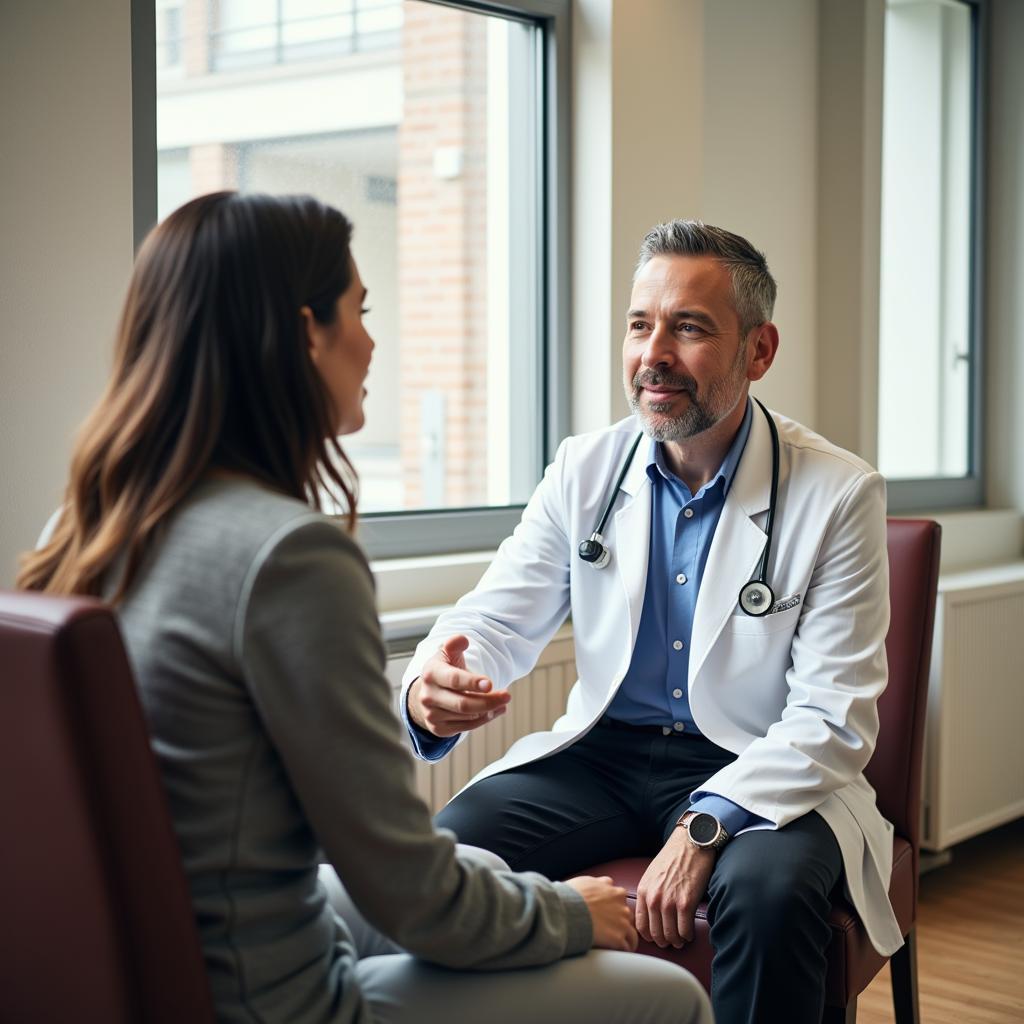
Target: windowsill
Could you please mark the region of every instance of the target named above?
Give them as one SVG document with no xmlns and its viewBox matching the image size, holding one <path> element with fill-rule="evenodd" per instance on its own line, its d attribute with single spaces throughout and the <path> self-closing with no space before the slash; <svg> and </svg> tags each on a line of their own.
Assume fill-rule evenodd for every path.
<svg viewBox="0 0 1024 1024">
<path fill-rule="evenodd" d="M 383 622 L 401 622 L 402 618 L 430 612 L 436 613 L 442 608 L 452 605 L 464 594 L 473 589 L 494 557 L 494 550 L 374 560 L 370 564 L 376 580 L 378 609 Z"/>
<path fill-rule="evenodd" d="M 997 509 L 987 508 L 958 510 L 924 511 L 917 513 L 898 513 L 899 518 L 930 518 L 938 522 L 942 528 L 940 573 L 946 574 L 1017 561 L 1024 555 L 1024 518 L 1020 510 L 1012 508 Z"/>
<path fill-rule="evenodd" d="M 402 611 L 383 612 L 380 616 L 382 633 L 389 658 L 405 654 L 410 654 L 416 646 L 427 634 L 440 614 L 452 606 L 448 604 L 418 608 Z"/>
<path fill-rule="evenodd" d="M 370 563 L 377 582 L 378 609 L 389 646 L 409 646 L 428 631 L 437 616 L 475 586 L 494 557 L 494 550 L 377 560 Z M 1018 509 L 973 509 L 960 511 L 922 512 L 917 515 L 936 520 L 943 527 L 941 573 L 947 574 L 1020 560 L 1024 554 L 1024 518 Z"/>
</svg>

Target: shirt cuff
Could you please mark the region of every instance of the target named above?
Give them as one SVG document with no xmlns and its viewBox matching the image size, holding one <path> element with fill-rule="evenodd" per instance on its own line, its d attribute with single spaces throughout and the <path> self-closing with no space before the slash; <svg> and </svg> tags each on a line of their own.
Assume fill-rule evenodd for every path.
<svg viewBox="0 0 1024 1024">
<path fill-rule="evenodd" d="M 459 735 L 446 738 L 437 737 L 427 731 L 420 728 L 409 716 L 407 704 L 409 689 L 405 690 L 404 698 L 400 701 L 400 712 L 401 718 L 410 736 L 416 756 L 425 761 L 434 762 L 441 760 L 458 743 Z"/>
<path fill-rule="evenodd" d="M 698 790 L 692 794 L 692 801 L 688 809 L 689 812 L 701 812 L 710 814 L 718 819 L 731 837 L 736 836 L 740 831 L 759 824 L 771 824 L 767 819 L 752 813 L 730 800 L 719 795 Z"/>
</svg>

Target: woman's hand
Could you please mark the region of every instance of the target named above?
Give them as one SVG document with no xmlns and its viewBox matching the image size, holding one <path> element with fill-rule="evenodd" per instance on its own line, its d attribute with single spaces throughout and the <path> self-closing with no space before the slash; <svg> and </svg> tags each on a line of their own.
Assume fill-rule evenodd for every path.
<svg viewBox="0 0 1024 1024">
<path fill-rule="evenodd" d="M 633 922 L 633 916 L 626 901 L 626 890 L 615 885 L 610 877 L 579 876 L 568 880 L 566 884 L 572 886 L 584 899 L 591 914 L 593 925 L 593 947 L 634 952 L 638 944 L 638 935 Z"/>
</svg>

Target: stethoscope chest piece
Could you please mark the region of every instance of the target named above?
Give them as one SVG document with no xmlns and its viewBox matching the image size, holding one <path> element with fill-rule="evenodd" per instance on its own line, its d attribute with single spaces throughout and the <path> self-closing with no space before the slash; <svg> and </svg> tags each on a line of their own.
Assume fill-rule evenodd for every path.
<svg viewBox="0 0 1024 1024">
<path fill-rule="evenodd" d="M 759 580 L 752 580 L 743 586 L 740 592 L 739 603 L 743 611 L 750 616 L 759 617 L 767 614 L 770 610 L 774 603 L 774 594 L 771 588 L 765 583 Z"/>
<path fill-rule="evenodd" d="M 600 533 L 595 531 L 590 538 L 580 543 L 578 550 L 578 554 L 581 559 L 589 564 L 595 569 L 603 569 L 609 564 L 611 555 L 610 550 L 601 543 L 603 539 Z"/>
<path fill-rule="evenodd" d="M 580 559 L 595 569 L 604 569 L 611 561 L 611 551 L 604 543 L 602 534 L 619 490 L 644 434 L 641 432 L 636 436 L 622 465 L 615 483 L 608 496 L 599 522 L 589 538 L 581 542 L 578 546 L 577 552 Z"/>
</svg>

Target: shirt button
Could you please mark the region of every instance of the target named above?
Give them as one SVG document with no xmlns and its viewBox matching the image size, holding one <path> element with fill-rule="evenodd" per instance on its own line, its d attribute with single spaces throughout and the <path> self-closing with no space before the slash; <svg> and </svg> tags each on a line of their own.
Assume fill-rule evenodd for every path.
<svg viewBox="0 0 1024 1024">
<path fill-rule="evenodd" d="M 673 726 L 676 732 L 680 732 L 684 731 L 685 727 L 684 723 L 676 721 Z"/>
<path fill-rule="evenodd" d="M 684 516 L 689 519 L 693 517 L 694 513 L 693 508 L 686 508 L 684 511 Z"/>
<path fill-rule="evenodd" d="M 685 574 L 681 573 L 675 577 L 677 584 L 681 585 L 687 583 L 687 578 Z"/>
<path fill-rule="evenodd" d="M 672 645 L 675 650 L 678 651 L 682 649 L 684 645 L 681 640 L 675 640 Z"/>
<path fill-rule="evenodd" d="M 663 735 L 667 736 L 671 734 L 672 730 L 668 727 L 662 727 L 662 729 Z"/>
<path fill-rule="evenodd" d="M 681 699 L 683 695 L 683 691 L 679 688 L 677 688 L 672 691 L 673 698 L 677 699 Z"/>
</svg>

